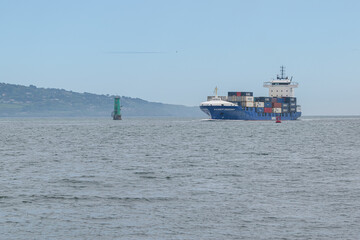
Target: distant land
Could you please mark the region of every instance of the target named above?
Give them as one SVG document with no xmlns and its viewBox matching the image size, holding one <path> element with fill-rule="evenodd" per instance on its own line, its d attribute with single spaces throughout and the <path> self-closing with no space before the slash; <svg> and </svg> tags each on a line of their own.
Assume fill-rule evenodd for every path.
<svg viewBox="0 0 360 240">
<path fill-rule="evenodd" d="M 0 117 L 110 117 L 113 110 L 114 95 L 101 95 L 84 92 L 84 93 L 73 92 L 62 89 L 44 88 L 39 88 L 33 85 L 27 86 L 3 83 L 0 83 Z M 139 98 L 123 97 L 122 95 L 121 100 L 123 118 L 130 117 L 207 117 L 198 107 L 190 107 L 179 105 L 166 104 L 146 101 Z"/>
</svg>

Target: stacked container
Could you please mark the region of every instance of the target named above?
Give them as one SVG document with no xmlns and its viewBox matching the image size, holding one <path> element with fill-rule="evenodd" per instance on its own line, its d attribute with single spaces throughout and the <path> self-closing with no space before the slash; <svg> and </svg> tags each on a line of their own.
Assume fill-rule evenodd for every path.
<svg viewBox="0 0 360 240">
<path fill-rule="evenodd" d="M 241 101 L 244 102 L 254 102 L 254 97 L 250 96 L 241 96 Z"/>
<path fill-rule="evenodd" d="M 265 106 L 264 102 L 257 102 L 256 100 L 255 105 L 255 107 L 260 108 L 264 108 L 264 104 Z"/>
<path fill-rule="evenodd" d="M 264 102 L 264 107 L 267 108 L 272 108 L 272 103 L 270 102 Z"/>
<path fill-rule="evenodd" d="M 228 101 L 232 102 L 236 102 L 239 106 L 246 107 L 254 107 L 254 101 L 253 92 L 228 92 Z"/>
<path fill-rule="evenodd" d="M 250 93 L 246 92 L 242 92 L 241 101 L 241 106 L 244 107 L 254 107 L 254 97 L 252 96 L 248 96 Z M 251 95 L 253 94 L 251 93 L 251 94 Z"/>
<path fill-rule="evenodd" d="M 282 113 L 282 108 L 272 108 L 272 112 L 275 113 Z"/>
<path fill-rule="evenodd" d="M 244 107 L 254 107 L 254 102 L 241 102 L 241 106 Z"/>
<path fill-rule="evenodd" d="M 289 103 L 282 103 L 282 112 L 284 113 L 288 113 L 289 111 Z"/>
<path fill-rule="evenodd" d="M 272 104 L 272 108 L 281 108 L 282 107 L 282 103 L 274 102 Z"/>
<path fill-rule="evenodd" d="M 244 108 L 251 108 L 255 107 L 255 111 L 259 113 L 278 113 L 276 114 L 301 111 L 301 107 L 296 105 L 296 97 L 253 97 L 253 92 L 228 92 L 228 96 L 222 96 L 218 98 L 225 100 L 236 103 Z M 209 95 L 208 100 L 214 97 Z"/>
<path fill-rule="evenodd" d="M 256 98 L 260 101 L 258 102 L 271 102 L 271 98 L 269 97 L 258 97 Z"/>
<path fill-rule="evenodd" d="M 288 103 L 288 106 L 289 112 L 295 112 L 297 111 L 296 98 L 294 97 L 285 97 L 283 98 L 285 103 Z"/>
<path fill-rule="evenodd" d="M 264 107 L 256 107 L 256 112 L 261 113 L 265 112 L 264 111 Z"/>
<path fill-rule="evenodd" d="M 253 92 L 228 92 L 228 96 L 253 96 Z"/>
<path fill-rule="evenodd" d="M 265 113 L 272 113 L 272 108 L 271 107 L 269 108 L 265 107 L 264 110 Z"/>
</svg>

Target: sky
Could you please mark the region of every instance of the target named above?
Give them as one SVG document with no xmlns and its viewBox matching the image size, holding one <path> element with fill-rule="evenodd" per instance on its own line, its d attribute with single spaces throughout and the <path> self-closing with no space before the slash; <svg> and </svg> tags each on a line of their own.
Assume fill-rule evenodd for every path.
<svg viewBox="0 0 360 240">
<path fill-rule="evenodd" d="M 220 95 L 227 95 L 227 91 L 253 91 L 255 96 L 268 96 L 268 89 L 263 87 L 263 83 L 277 77 L 281 64 L 285 66 L 286 74 L 300 84 L 295 93 L 304 115 L 360 115 L 360 1 L 350 0 L 180 0 L 0 0 L 0 82 L 49 88 L 57 88 L 79 92 L 87 92 L 99 94 L 113 94 L 143 99 L 150 101 L 191 106 L 197 106 L 218 87 Z"/>
</svg>

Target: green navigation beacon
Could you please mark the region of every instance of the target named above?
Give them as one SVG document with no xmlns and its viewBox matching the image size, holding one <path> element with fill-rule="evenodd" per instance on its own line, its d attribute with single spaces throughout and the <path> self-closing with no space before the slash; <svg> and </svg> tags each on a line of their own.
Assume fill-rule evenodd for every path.
<svg viewBox="0 0 360 240">
<path fill-rule="evenodd" d="M 114 111 L 112 113 L 113 120 L 119 120 L 123 119 L 121 117 L 121 113 L 120 98 L 121 97 L 117 96 L 114 99 Z"/>
</svg>

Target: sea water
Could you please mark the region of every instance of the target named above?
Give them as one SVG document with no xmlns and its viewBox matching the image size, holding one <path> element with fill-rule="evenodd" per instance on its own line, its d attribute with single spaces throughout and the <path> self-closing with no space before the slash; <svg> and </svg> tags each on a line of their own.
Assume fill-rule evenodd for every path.
<svg viewBox="0 0 360 240">
<path fill-rule="evenodd" d="M 198 119 L 126 119 L 120 121 L 105 119 L 0 119 L 0 239 L 360 239 L 360 117 L 343 117 L 303 118 L 297 121 L 284 121 L 280 124 L 271 121 L 213 121 Z"/>
</svg>

